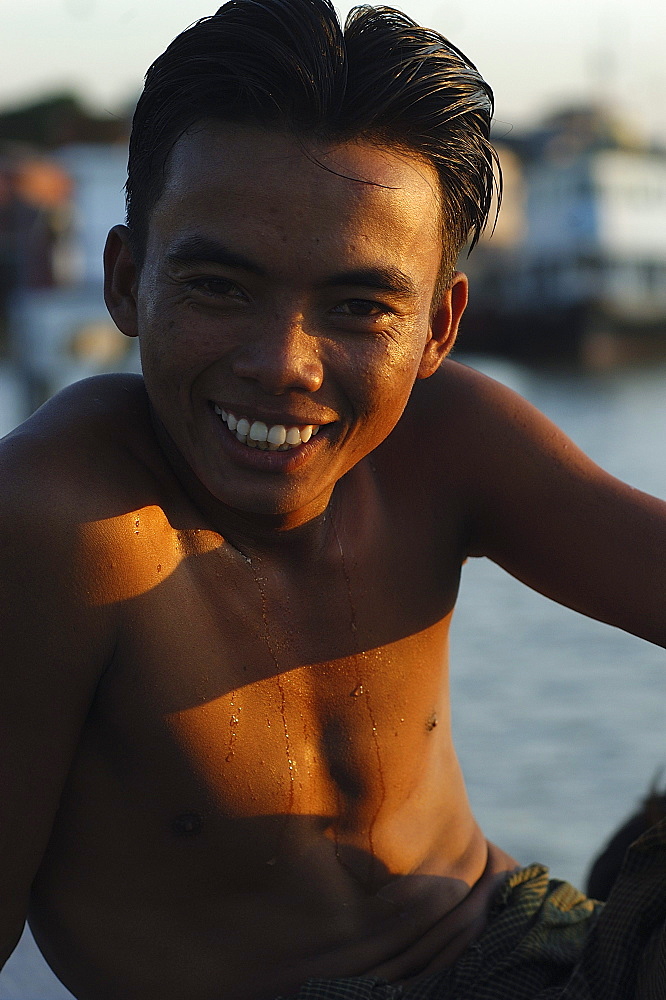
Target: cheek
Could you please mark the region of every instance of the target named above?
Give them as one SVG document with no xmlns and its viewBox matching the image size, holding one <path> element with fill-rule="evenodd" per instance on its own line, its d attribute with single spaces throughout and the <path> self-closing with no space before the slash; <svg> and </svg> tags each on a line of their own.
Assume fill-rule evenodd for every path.
<svg viewBox="0 0 666 1000">
<path fill-rule="evenodd" d="M 394 339 L 388 340 L 383 344 L 383 349 L 380 356 L 376 358 L 370 370 L 376 375 L 378 384 L 388 388 L 393 393 L 409 393 L 416 378 L 423 351 L 425 339 L 415 334 L 405 336 L 397 333 Z"/>
<path fill-rule="evenodd" d="M 363 381 L 359 401 L 358 415 L 372 430 L 373 435 L 382 440 L 390 433 L 400 418 L 408 402 L 416 377 L 417 363 L 413 357 L 402 355 L 398 363 L 389 363 L 372 367 L 362 373 Z"/>
<path fill-rule="evenodd" d="M 197 375 L 218 357 L 219 350 L 213 339 L 202 331 L 195 318 L 188 322 L 188 317 L 180 315 L 174 318 L 173 310 L 164 308 L 147 311 L 140 329 L 139 338 L 142 364 L 146 381 L 172 382 L 177 381 L 184 384 L 191 383 Z M 180 309 L 179 314 L 187 311 Z"/>
<path fill-rule="evenodd" d="M 364 413 L 375 415 L 377 410 L 385 411 L 389 419 L 402 412 L 415 382 L 422 353 L 422 346 L 411 338 L 398 337 L 392 338 L 387 337 L 369 347 L 353 354 L 347 372 L 350 395 L 356 397 L 359 406 Z"/>
</svg>

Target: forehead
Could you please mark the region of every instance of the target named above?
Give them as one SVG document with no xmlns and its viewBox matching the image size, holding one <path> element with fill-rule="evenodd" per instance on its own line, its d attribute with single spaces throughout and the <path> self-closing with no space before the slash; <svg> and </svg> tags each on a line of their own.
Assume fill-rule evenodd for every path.
<svg viewBox="0 0 666 1000">
<path fill-rule="evenodd" d="M 216 236 L 224 228 L 226 237 L 235 240 L 278 240 L 286 247 L 327 244 L 340 249 L 345 242 L 364 243 L 378 251 L 382 244 L 389 253 L 403 248 L 404 254 L 441 251 L 441 213 L 439 180 L 433 166 L 415 154 L 364 141 L 325 143 L 299 138 L 285 132 L 213 123 L 200 123 L 192 128 L 176 142 L 169 159 L 164 188 L 151 216 L 149 229 L 160 241 L 186 233 L 190 229 Z"/>
</svg>

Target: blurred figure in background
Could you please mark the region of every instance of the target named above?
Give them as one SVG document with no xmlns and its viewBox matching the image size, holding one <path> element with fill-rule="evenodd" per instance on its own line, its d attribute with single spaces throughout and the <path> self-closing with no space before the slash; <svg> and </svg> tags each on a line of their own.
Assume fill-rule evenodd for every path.
<svg viewBox="0 0 666 1000">
<path fill-rule="evenodd" d="M 655 779 L 647 795 L 641 803 L 637 811 L 632 814 L 611 837 L 601 852 L 593 862 L 588 875 L 586 890 L 591 898 L 603 901 L 607 900 L 620 872 L 630 846 L 652 827 L 666 818 L 666 792 L 659 790 Z"/>
</svg>

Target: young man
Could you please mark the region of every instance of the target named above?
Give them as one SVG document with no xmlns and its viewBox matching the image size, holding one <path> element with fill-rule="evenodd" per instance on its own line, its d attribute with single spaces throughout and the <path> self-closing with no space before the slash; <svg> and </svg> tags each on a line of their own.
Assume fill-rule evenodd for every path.
<svg viewBox="0 0 666 1000">
<path fill-rule="evenodd" d="M 662 645 L 666 644 L 666 505 L 606 476 L 522 398 L 448 359 L 467 299 L 466 278 L 454 268 L 461 245 L 483 227 L 492 188 L 491 93 L 472 65 L 446 41 L 395 12 L 364 9 L 352 16 L 344 36 L 326 0 L 235 0 L 176 39 L 150 70 L 134 122 L 128 186 L 128 227 L 115 227 L 105 248 L 107 304 L 121 331 L 140 340 L 144 376 L 91 379 L 60 394 L 2 443 L 1 456 L 2 731 L 1 950 L 8 956 L 26 917 L 52 969 L 80 1000 L 263 1000 L 274 997 L 533 997 L 549 987 L 569 997 L 632 996 L 650 981 L 642 943 L 658 951 L 665 896 L 651 873 L 664 849 L 644 850 L 646 894 L 628 929 L 637 937 L 619 967 L 612 915 L 538 868 L 524 869 L 485 839 L 469 808 L 449 729 L 447 635 L 464 559 L 482 553 L 551 598 Z"/>
</svg>

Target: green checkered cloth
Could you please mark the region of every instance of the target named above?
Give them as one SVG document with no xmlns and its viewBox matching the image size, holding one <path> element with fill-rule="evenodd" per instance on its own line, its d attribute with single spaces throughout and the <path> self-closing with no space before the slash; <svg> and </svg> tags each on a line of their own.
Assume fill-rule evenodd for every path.
<svg viewBox="0 0 666 1000">
<path fill-rule="evenodd" d="M 508 877 L 492 905 L 486 930 L 454 966 L 409 986 L 392 985 L 376 978 L 360 977 L 333 980 L 311 979 L 290 1000 L 666 1000 L 666 821 L 662 821 L 633 845 L 606 905 L 590 900 L 565 881 L 549 880 L 547 868 L 535 864 Z"/>
</svg>

